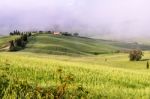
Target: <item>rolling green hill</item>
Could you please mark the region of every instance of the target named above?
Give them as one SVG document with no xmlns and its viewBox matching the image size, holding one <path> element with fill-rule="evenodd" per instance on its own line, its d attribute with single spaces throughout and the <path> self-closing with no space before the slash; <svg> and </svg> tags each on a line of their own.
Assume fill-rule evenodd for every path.
<svg viewBox="0 0 150 99">
<path fill-rule="evenodd" d="M 110 45 L 104 44 L 93 39 L 84 38 L 74 37 L 59 36 L 55 36 L 46 34 L 41 34 L 31 39 L 27 46 L 27 47 L 24 51 L 34 52 L 41 53 L 56 54 L 61 55 L 59 54 L 66 55 L 73 55 L 78 54 L 82 55 L 95 54 L 105 53 L 109 53 L 116 50 L 118 48 Z"/>
<path fill-rule="evenodd" d="M 129 43 L 113 41 L 103 40 L 93 39 L 81 37 L 73 37 L 61 36 L 57 36 L 46 34 L 38 34 L 40 35 L 30 38 L 29 43 L 27 45 L 26 49 L 23 51 L 27 52 L 42 53 L 50 54 L 63 55 L 96 55 L 110 53 L 117 52 L 119 50 L 125 50 L 137 48 L 142 48 L 140 49 L 146 50 L 150 49 L 150 46 L 135 44 L 137 43 Z"/>
<path fill-rule="evenodd" d="M 136 44 L 137 43 L 127 43 L 114 41 L 102 40 L 98 40 L 80 37 L 55 36 L 47 34 L 40 34 L 36 36 L 29 38 L 29 41 L 25 49 L 15 52 L 0 52 L 0 95 L 3 95 L 3 99 L 16 99 L 16 95 L 19 98 L 30 99 L 34 93 L 34 92 L 38 93 L 37 90 L 33 90 L 31 86 L 35 87 L 39 89 L 41 93 L 46 92 L 40 88 L 52 88 L 50 94 L 52 97 L 57 93 L 53 91 L 61 91 L 57 89 L 61 86 L 61 82 L 59 80 L 60 77 L 58 71 L 62 70 L 61 74 L 64 76 L 65 75 L 73 76 L 73 81 L 67 88 L 64 94 L 63 99 L 71 99 L 69 98 L 77 99 L 82 99 L 81 97 L 87 96 L 87 99 L 150 99 L 150 70 L 146 69 L 147 62 L 150 58 L 150 52 L 145 50 L 143 60 L 137 62 L 135 61 L 130 62 L 127 53 L 111 53 L 120 50 L 126 50 L 137 47 L 137 48 L 142 47 L 142 49 L 149 50 L 149 46 Z M 3 42 L 16 38 L 12 36 L 13 37 L 2 38 L 0 39 L 1 45 L 7 44 Z M 36 99 L 41 99 L 42 94 L 37 94 L 38 98 Z M 88 94 L 85 94 L 84 90 L 88 90 Z M 98 55 L 92 55 L 96 53 Z M 68 79 L 68 77 L 64 79 Z M 81 86 L 83 87 L 76 87 Z M 73 56 L 76 55 L 76 57 Z"/>
<path fill-rule="evenodd" d="M 48 34 L 39 34 L 39 35 L 29 38 L 29 41 L 25 49 L 21 51 L 28 52 L 41 53 L 59 55 L 96 55 L 110 53 L 114 53 L 119 51 L 123 51 L 131 49 L 139 48 L 143 50 L 150 50 L 150 46 L 148 45 L 141 44 L 135 43 L 130 43 L 115 41 L 104 40 L 98 39 L 94 39 L 83 37 L 62 36 L 56 36 Z M 18 37 L 19 36 L 9 36 L 5 37 L 0 37 L 0 48 L 5 47 L 9 41 L 14 39 Z"/>
</svg>

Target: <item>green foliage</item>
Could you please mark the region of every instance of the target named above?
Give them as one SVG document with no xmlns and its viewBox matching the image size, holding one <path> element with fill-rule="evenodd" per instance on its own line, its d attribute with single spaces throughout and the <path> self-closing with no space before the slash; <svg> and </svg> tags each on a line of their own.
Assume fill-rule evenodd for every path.
<svg viewBox="0 0 150 99">
<path fill-rule="evenodd" d="M 22 49 L 25 48 L 26 45 L 28 41 L 28 36 L 31 36 L 30 32 L 29 34 L 22 34 L 20 38 L 17 38 L 14 40 L 9 41 L 9 51 L 17 51 Z"/>
<path fill-rule="evenodd" d="M 131 51 L 130 51 L 129 55 L 130 61 L 138 61 L 142 58 L 143 54 L 144 53 L 140 50 L 133 50 Z"/>
<path fill-rule="evenodd" d="M 9 51 L 15 51 L 16 49 L 15 48 L 14 41 L 12 40 L 10 41 L 9 42 Z"/>
</svg>

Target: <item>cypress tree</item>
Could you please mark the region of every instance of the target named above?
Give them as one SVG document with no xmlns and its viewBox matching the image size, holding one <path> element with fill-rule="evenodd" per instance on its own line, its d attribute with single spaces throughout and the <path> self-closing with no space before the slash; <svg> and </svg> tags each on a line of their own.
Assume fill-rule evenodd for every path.
<svg viewBox="0 0 150 99">
<path fill-rule="evenodd" d="M 15 51 L 14 41 L 12 40 L 10 41 L 9 42 L 10 46 L 9 47 L 9 51 Z"/>
<path fill-rule="evenodd" d="M 146 66 L 148 70 L 149 68 L 149 61 L 147 61 L 147 65 Z"/>
</svg>

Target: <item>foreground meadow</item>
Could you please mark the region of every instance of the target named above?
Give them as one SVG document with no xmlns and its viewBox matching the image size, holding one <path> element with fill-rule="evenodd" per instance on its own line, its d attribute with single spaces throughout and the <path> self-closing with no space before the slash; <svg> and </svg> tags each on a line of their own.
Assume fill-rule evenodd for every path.
<svg viewBox="0 0 150 99">
<path fill-rule="evenodd" d="M 150 71 L 146 69 L 146 60 L 150 58 L 150 52 L 145 52 L 145 56 L 144 56 L 142 61 L 136 62 L 130 62 L 128 58 L 128 54 L 118 53 L 120 54 L 106 54 L 95 56 L 86 56 L 76 57 L 70 56 L 56 55 L 40 54 L 36 54 L 25 52 L 1 52 L 0 55 L 0 66 L 1 68 L 7 65 L 9 68 L 10 75 L 11 79 L 13 78 L 17 78 L 17 79 L 22 81 L 26 81 L 33 85 L 37 85 L 45 88 L 50 86 L 54 86 L 60 83 L 59 81 L 58 74 L 57 70 L 60 69 L 62 70 L 64 75 L 68 74 L 73 75 L 75 80 L 74 80 L 73 84 L 69 87 L 69 90 L 73 90 L 74 86 L 82 85 L 89 92 L 88 97 L 88 98 L 97 99 L 101 98 L 124 99 L 130 98 L 139 99 L 146 99 L 150 98 Z"/>
</svg>

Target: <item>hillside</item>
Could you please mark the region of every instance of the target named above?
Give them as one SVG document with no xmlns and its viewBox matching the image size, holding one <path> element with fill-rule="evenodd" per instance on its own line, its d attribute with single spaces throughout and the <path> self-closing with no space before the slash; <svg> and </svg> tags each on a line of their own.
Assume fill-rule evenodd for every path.
<svg viewBox="0 0 150 99">
<path fill-rule="evenodd" d="M 75 86 L 81 85 L 89 91 L 88 97 L 94 99 L 106 98 L 113 99 L 135 99 L 140 98 L 149 99 L 150 97 L 149 92 L 150 94 L 150 75 L 149 70 L 146 70 L 146 63 L 145 61 L 135 62 L 129 62 L 127 54 L 118 54 L 110 55 L 110 54 L 91 57 L 75 57 L 55 55 L 54 56 L 50 55 L 43 54 L 36 54 L 24 52 L 6 53 L 6 52 L 0 54 L 0 68 L 4 68 L 7 63 L 6 68 L 10 67 L 8 68 L 10 75 L 11 73 L 11 78 L 17 78 L 17 80 L 26 81 L 30 82 L 32 86 L 33 85 L 39 84 L 37 85 L 43 87 L 55 86 L 59 84 L 58 79 L 58 74 L 57 70 L 62 69 L 64 74 L 67 75 L 67 74 L 74 75 L 75 81 L 74 79 L 73 85 L 69 86 L 70 91 L 66 93 L 68 93 L 73 90 Z M 11 97 L 15 97 L 15 92 L 14 90 L 13 95 L 7 94 L 7 95 Z M 150 58 L 149 56 L 149 52 L 147 52 L 145 57 L 143 58 Z M 109 61 L 105 61 L 105 58 L 109 59 L 107 60 Z M 79 99 L 81 98 L 76 98 Z"/>
<path fill-rule="evenodd" d="M 29 41 L 25 49 L 15 52 L 0 52 L 0 94 L 4 96 L 4 99 L 16 99 L 16 96 L 21 97 L 18 93 L 22 95 L 25 99 L 29 99 L 30 95 L 36 91 L 32 89 L 36 86 L 40 90 L 40 93 L 44 92 L 41 88 L 45 88 L 46 90 L 50 88 L 50 92 L 52 91 L 54 94 L 51 93 L 51 97 L 57 93 L 53 92 L 58 89 L 61 85 L 59 73 L 62 69 L 61 75 L 70 75 L 66 77 L 73 77 L 73 82 L 68 86 L 64 95 L 64 99 L 70 99 L 71 94 L 78 99 L 82 99 L 79 97 L 86 96 L 91 99 L 138 99 L 149 99 L 150 97 L 149 92 L 150 94 L 150 70 L 146 69 L 146 64 L 150 57 L 150 52 L 145 50 L 143 60 L 136 62 L 130 62 L 127 53 L 119 53 L 107 54 L 114 52 L 118 50 L 125 50 L 130 49 L 136 47 L 141 47 L 148 50 L 150 46 L 142 45 L 138 45 L 135 43 L 126 43 L 114 41 L 103 40 L 99 40 L 80 37 L 55 36 L 47 34 L 39 34 L 39 35 L 29 38 Z M 15 36 L 10 37 L 4 37 L 0 39 L 1 45 L 6 44 L 5 40 L 6 41 L 16 38 Z M 41 94 L 35 95 L 39 97 Z M 10 78 L 7 81 L 6 77 Z M 5 93 L 3 94 L 1 90 Z M 6 87 L 7 89 L 3 88 Z M 38 98 L 36 99 L 42 99 Z"/>
<path fill-rule="evenodd" d="M 13 40 L 19 37 L 17 36 L 4 36 L 0 37 L 0 51 L 8 51 L 9 47 L 9 41 Z"/>
<path fill-rule="evenodd" d="M 57 36 L 46 34 L 40 34 L 34 37 L 30 38 L 29 43 L 28 43 L 26 48 L 22 51 L 26 52 L 43 53 L 49 54 L 64 55 L 96 55 L 110 53 L 118 52 L 118 50 L 127 50 L 136 48 L 140 48 L 144 50 L 149 50 L 150 48 L 150 46 L 145 45 L 141 45 L 134 43 L 128 43 L 116 41 L 112 41 L 96 39 L 92 39 L 83 37 L 77 37 Z"/>
<path fill-rule="evenodd" d="M 0 48 L 4 46 L 11 40 L 13 40 L 17 38 L 19 36 L 1 36 L 0 39 Z"/>
</svg>

